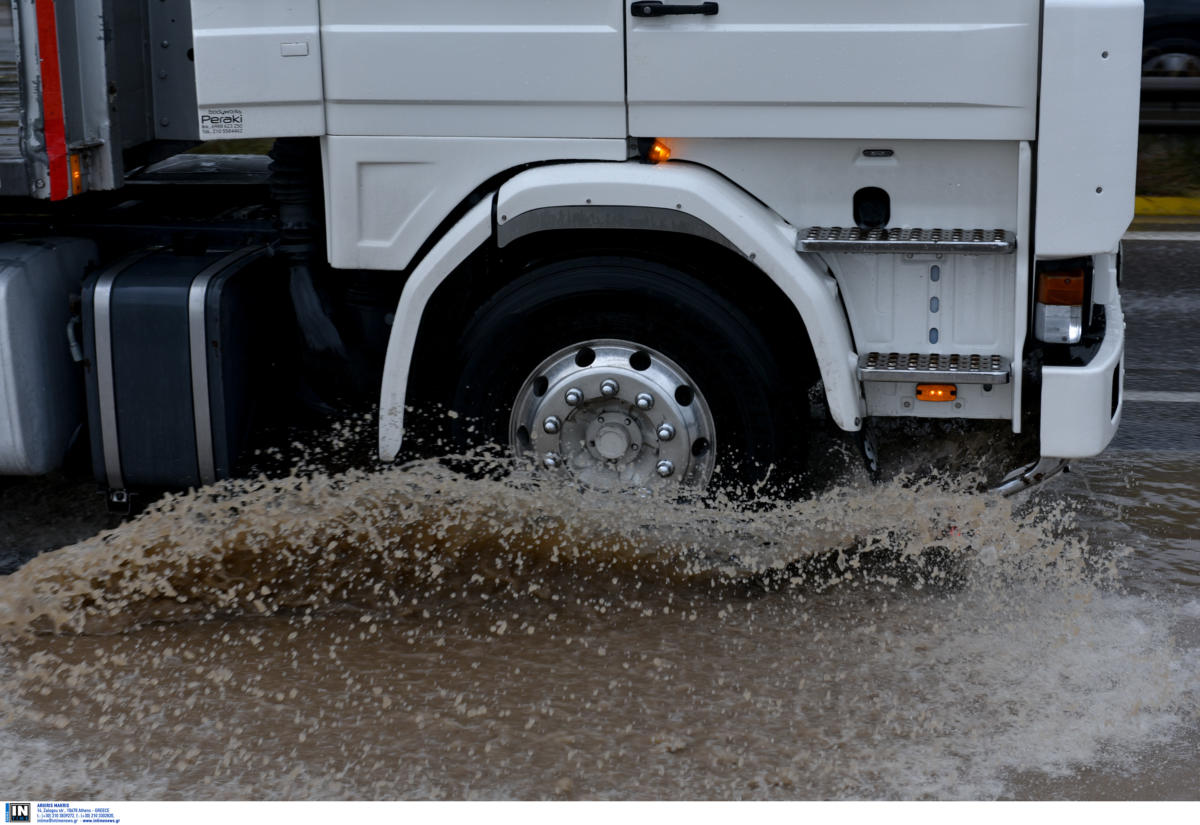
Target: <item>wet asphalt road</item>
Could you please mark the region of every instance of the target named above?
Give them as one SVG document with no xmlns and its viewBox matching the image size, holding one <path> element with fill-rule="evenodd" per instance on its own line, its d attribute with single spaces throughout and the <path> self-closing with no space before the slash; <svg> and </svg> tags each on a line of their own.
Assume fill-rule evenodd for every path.
<svg viewBox="0 0 1200 825">
<path fill-rule="evenodd" d="M 1121 289 L 1126 322 L 1126 398 L 1121 426 L 1108 451 L 1152 450 L 1200 453 L 1200 267 L 1196 264 L 1200 248 L 1200 234 L 1182 232 L 1176 236 L 1190 240 L 1170 241 L 1138 239 L 1140 233 L 1132 233 L 1124 243 L 1125 268 Z"/>
<path fill-rule="evenodd" d="M 1113 448 L 1012 505 L 976 495 L 867 484 L 774 512 L 743 514 L 673 507 L 646 511 L 635 497 L 599 502 L 444 476 L 373 474 L 336 489 L 323 482 L 238 498 L 235 511 L 192 496 L 181 511 L 150 516 L 1 579 L 0 608 L 17 615 L 71 616 L 78 585 L 96 623 L 85 634 L 18 636 L 0 651 L 0 670 L 13 673 L 13 725 L 0 728 L 0 777 L 31 798 L 844 798 L 1195 799 L 1200 746 L 1200 461 L 1200 335 L 1191 319 L 1200 311 L 1200 285 L 1190 271 L 1196 240 L 1133 238 L 1126 244 L 1127 396 L 1123 426 Z M 947 545 L 972 550 L 970 574 L 949 587 L 935 551 L 913 579 L 832 566 L 778 588 L 742 590 L 740 578 L 713 588 L 669 572 L 682 556 L 670 525 L 683 526 L 686 546 L 716 551 L 704 574 L 756 550 L 799 554 L 884 529 L 898 550 Z M 85 467 L 71 475 L 1 484 L 0 536 L 10 564 L 111 525 Z"/>
</svg>

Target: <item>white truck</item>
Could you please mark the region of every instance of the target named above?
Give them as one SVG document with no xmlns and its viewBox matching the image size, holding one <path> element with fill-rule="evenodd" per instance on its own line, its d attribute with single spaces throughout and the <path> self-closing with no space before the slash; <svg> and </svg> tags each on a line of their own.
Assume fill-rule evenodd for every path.
<svg viewBox="0 0 1200 825">
<path fill-rule="evenodd" d="M 440 402 L 456 435 L 492 440 L 597 487 L 678 483 L 700 488 L 763 471 L 802 469 L 810 390 L 819 391 L 837 428 L 858 433 L 874 418 L 922 417 L 1011 421 L 1012 433 L 1036 432 L 1041 459 L 1012 473 L 1001 489 L 1011 493 L 1107 447 L 1121 419 L 1123 349 L 1119 243 L 1133 213 L 1142 17 L 1141 0 L 729 0 L 683 4 L 646 0 L 14 0 L 1 14 L 0 192 L 7 200 L 0 281 L 0 473 L 49 472 L 82 430 L 90 433 L 97 476 L 119 504 L 130 489 L 205 483 L 233 472 L 257 379 L 240 374 L 261 360 L 295 377 L 300 399 L 337 394 L 321 387 L 353 374 L 377 394 L 380 456 L 398 455 L 414 410 Z M 229 164 L 255 165 L 247 158 L 153 162 L 203 140 L 276 139 L 275 164 L 265 179 L 276 221 L 252 221 L 254 203 L 187 216 Z M 266 356 L 246 329 L 278 322 L 296 330 Z"/>
</svg>

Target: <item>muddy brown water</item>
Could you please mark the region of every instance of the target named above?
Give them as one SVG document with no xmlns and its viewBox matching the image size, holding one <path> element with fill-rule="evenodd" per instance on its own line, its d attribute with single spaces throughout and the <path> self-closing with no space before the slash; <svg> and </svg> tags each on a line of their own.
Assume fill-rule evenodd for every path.
<svg viewBox="0 0 1200 825">
<path fill-rule="evenodd" d="M 0 581 L 3 680 L 0 774 L 9 793 L 32 798 L 543 799 L 1021 798 L 1195 798 L 1200 742 L 1200 506 L 1194 461 L 1186 454 L 1119 452 L 1018 501 L 997 499 L 933 480 L 899 479 L 876 486 L 854 475 L 813 501 L 754 507 L 591 494 L 526 479 L 473 480 L 431 464 L 382 471 L 252 482 L 171 498 L 132 522 L 35 559 Z"/>
</svg>

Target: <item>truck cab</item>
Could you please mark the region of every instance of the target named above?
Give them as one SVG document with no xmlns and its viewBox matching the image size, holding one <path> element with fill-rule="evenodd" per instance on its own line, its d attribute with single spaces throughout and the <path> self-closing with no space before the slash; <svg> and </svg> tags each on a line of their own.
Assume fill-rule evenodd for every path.
<svg viewBox="0 0 1200 825">
<path fill-rule="evenodd" d="M 279 300 L 293 303 L 304 347 L 336 355 L 353 313 L 339 312 L 336 287 L 349 279 L 395 297 L 378 349 L 379 454 L 394 460 L 415 425 L 413 409 L 440 405 L 453 438 L 498 443 L 540 467 L 602 488 L 680 484 L 697 488 L 802 471 L 810 399 L 816 392 L 839 430 L 856 434 L 881 419 L 924 418 L 1008 421 L 1013 434 L 1035 434 L 1040 455 L 1001 486 L 1013 493 L 1105 448 L 1120 423 L 1124 325 L 1119 296 L 1120 240 L 1132 217 L 1141 54 L 1141 0 L 924 0 L 914 3 L 730 0 L 681 5 L 645 0 L 588 3 L 340 0 L 202 0 L 144 4 L 139 13 L 94 0 L 106 42 L 140 43 L 141 50 L 102 48 L 77 34 L 84 12 L 42 0 L 18 7 L 12 23 L 22 128 L 8 137 L 21 196 L 68 201 L 125 184 L 133 146 L 149 156 L 183 140 L 275 139 L 279 237 L 265 243 L 291 273 Z M 119 337 L 111 318 L 83 320 Z"/>
</svg>

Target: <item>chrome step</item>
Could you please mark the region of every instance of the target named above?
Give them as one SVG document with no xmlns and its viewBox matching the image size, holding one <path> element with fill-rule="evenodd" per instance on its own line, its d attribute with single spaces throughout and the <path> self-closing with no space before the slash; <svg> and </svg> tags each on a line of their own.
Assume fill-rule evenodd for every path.
<svg viewBox="0 0 1200 825">
<path fill-rule="evenodd" d="M 892 382 L 940 382 L 960 384 L 1004 384 L 1009 382 L 1011 374 L 1010 359 L 1000 355 L 895 353 L 870 352 L 859 357 L 858 374 L 861 381 Z"/>
<path fill-rule="evenodd" d="M 803 252 L 894 253 L 1009 254 L 1016 250 L 1016 236 L 1011 231 L 1000 229 L 963 229 L 882 228 L 863 230 L 858 228 L 828 227 L 814 226 L 800 232 L 796 244 L 797 250 Z"/>
</svg>

